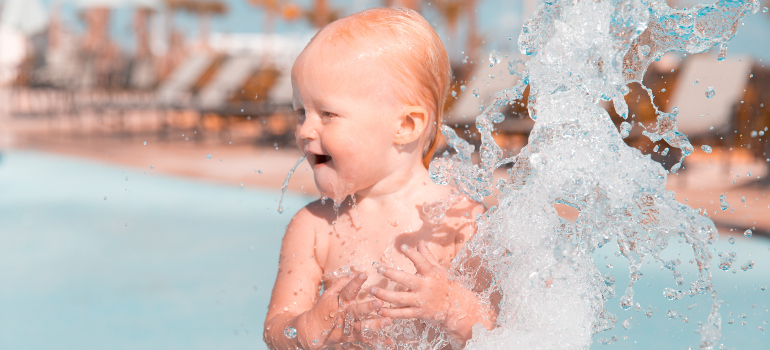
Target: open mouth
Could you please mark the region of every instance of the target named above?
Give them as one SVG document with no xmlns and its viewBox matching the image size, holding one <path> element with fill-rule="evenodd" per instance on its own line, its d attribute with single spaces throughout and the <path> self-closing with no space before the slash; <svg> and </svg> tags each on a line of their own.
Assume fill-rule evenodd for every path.
<svg viewBox="0 0 770 350">
<path fill-rule="evenodd" d="M 312 165 L 314 165 L 323 164 L 328 162 L 332 159 L 329 155 L 313 154 L 312 157 L 308 157 L 313 159 L 312 160 Z"/>
</svg>

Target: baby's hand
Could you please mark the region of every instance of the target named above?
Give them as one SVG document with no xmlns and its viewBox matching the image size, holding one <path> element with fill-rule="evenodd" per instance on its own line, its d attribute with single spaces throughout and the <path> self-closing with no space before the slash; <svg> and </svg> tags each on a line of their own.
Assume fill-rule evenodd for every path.
<svg viewBox="0 0 770 350">
<path fill-rule="evenodd" d="M 374 287 L 370 289 L 371 294 L 384 301 L 394 304 L 397 308 L 383 308 L 380 312 L 382 316 L 394 318 L 414 318 L 437 321 L 444 324 L 453 316 L 451 310 L 452 300 L 456 299 L 454 295 L 460 285 L 451 281 L 447 269 L 441 266 L 426 246 L 424 241 L 420 241 L 416 250 L 405 245 L 401 246 L 402 251 L 414 264 L 417 274 L 410 274 L 406 272 L 382 266 L 378 268 L 378 273 L 408 288 L 408 291 L 400 292 Z"/>
<path fill-rule="evenodd" d="M 341 277 L 333 283 L 329 290 L 325 291 L 311 310 L 306 314 L 305 325 L 305 339 L 311 349 L 324 348 L 330 345 L 350 342 L 355 343 L 371 343 L 379 330 L 390 325 L 391 321 L 390 317 L 379 317 L 375 312 L 380 310 L 383 304 L 380 300 L 373 300 L 357 304 L 355 301 L 361 287 L 368 277 L 365 272 L 361 274 Z"/>
</svg>

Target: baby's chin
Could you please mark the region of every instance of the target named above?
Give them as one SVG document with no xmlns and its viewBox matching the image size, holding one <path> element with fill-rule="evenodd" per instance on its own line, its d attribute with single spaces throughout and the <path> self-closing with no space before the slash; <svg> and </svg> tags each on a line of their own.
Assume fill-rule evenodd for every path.
<svg viewBox="0 0 770 350">
<path fill-rule="evenodd" d="M 345 198 L 353 193 L 349 186 L 344 186 L 341 184 L 336 184 L 328 179 L 319 178 L 318 174 L 315 174 L 315 183 L 318 190 L 322 196 L 333 200 L 338 203 L 341 203 Z"/>
</svg>

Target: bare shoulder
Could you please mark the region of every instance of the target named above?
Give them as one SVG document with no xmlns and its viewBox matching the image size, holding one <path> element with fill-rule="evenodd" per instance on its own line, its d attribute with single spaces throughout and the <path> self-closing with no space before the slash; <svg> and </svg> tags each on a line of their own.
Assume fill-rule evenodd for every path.
<svg viewBox="0 0 770 350">
<path fill-rule="evenodd" d="M 287 230 L 287 231 L 292 230 L 312 231 L 314 229 L 331 225 L 336 215 L 333 209 L 333 206 L 328 203 L 324 203 L 319 199 L 308 204 L 297 212 L 292 219 Z"/>
</svg>

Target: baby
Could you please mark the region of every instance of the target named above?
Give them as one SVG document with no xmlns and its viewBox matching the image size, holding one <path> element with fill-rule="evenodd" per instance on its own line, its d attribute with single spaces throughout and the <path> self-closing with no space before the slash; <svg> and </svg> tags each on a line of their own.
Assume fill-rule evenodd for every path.
<svg viewBox="0 0 770 350">
<path fill-rule="evenodd" d="M 452 194 L 451 187 L 433 184 L 426 169 L 436 146 L 437 134 L 451 73 L 445 48 L 431 26 L 415 11 L 397 8 L 382 8 L 367 10 L 333 22 L 318 32 L 297 59 L 292 69 L 293 105 L 298 117 L 296 140 L 313 170 L 315 182 L 321 194 L 333 200 L 320 199 L 301 209 L 290 222 L 283 239 L 278 273 L 266 318 L 264 338 L 269 347 L 275 349 L 320 349 L 389 347 L 399 340 L 380 336 L 396 319 L 419 319 L 439 326 L 455 344 L 463 345 L 472 336 L 472 326 L 478 322 L 490 329 L 495 315 L 472 292 L 449 278 L 447 267 L 475 231 L 475 215 L 484 211 L 483 205 Z M 436 207 L 436 203 L 450 203 L 442 220 L 432 219 L 422 208 Z"/>
</svg>

